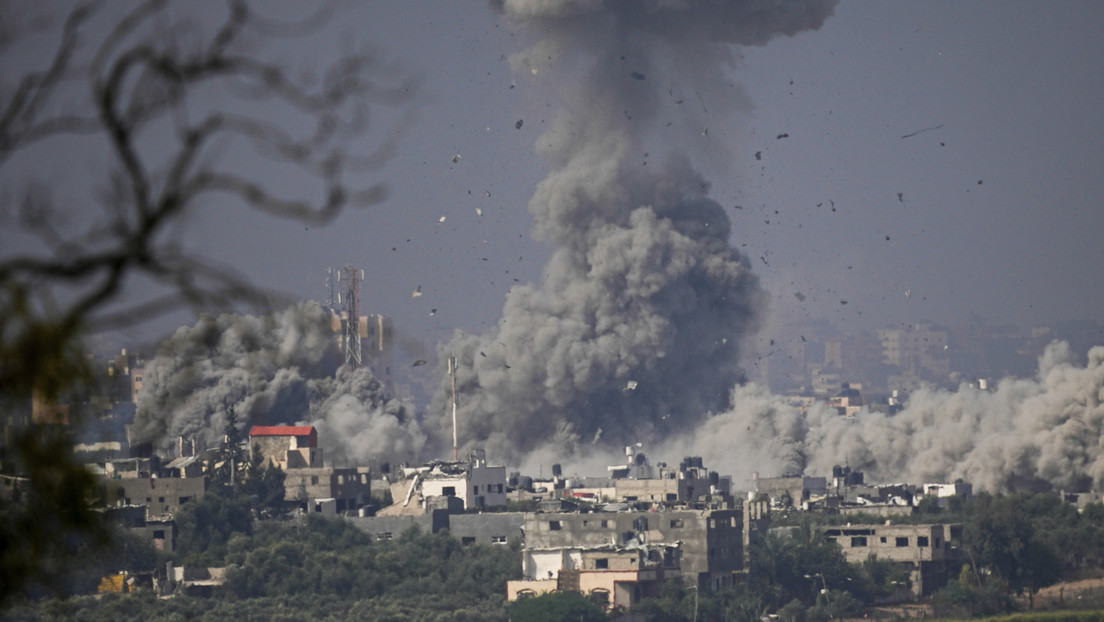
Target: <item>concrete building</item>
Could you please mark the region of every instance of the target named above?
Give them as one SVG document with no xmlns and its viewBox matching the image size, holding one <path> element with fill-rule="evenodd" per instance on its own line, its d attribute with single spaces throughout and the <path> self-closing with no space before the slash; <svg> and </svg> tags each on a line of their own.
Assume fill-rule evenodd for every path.
<svg viewBox="0 0 1104 622">
<path fill-rule="evenodd" d="M 310 511 L 326 514 L 342 514 L 355 511 L 364 506 L 370 504 L 371 476 L 369 467 L 336 467 L 319 466 L 302 468 L 289 468 L 285 470 L 285 501 L 293 502 Z"/>
<path fill-rule="evenodd" d="M 787 476 L 768 478 L 756 477 L 753 481 L 756 496 L 763 495 L 768 497 L 772 506 L 779 507 L 791 506 L 800 508 L 804 504 L 817 497 L 823 497 L 827 495 L 827 477 L 809 477 L 801 475 L 787 475 Z"/>
<path fill-rule="evenodd" d="M 507 582 L 507 598 L 511 601 L 554 591 L 574 591 L 582 593 L 603 608 L 618 607 L 629 609 L 643 598 L 657 595 L 660 582 L 680 576 L 677 545 L 666 545 L 650 548 L 626 548 L 610 545 L 589 550 L 572 552 L 562 560 L 563 566 L 554 578 L 513 580 Z"/>
<path fill-rule="evenodd" d="M 525 515 L 525 547 L 523 551 L 523 575 L 530 580 L 556 579 L 562 570 L 583 570 L 583 552 L 595 551 L 644 550 L 650 560 L 655 561 L 654 551 L 663 551 L 670 547 L 678 548 L 680 575 L 686 580 L 703 587 L 720 588 L 732 585 L 733 574 L 744 570 L 744 518 L 740 509 L 703 510 L 685 509 L 653 512 L 538 513 Z"/>
<path fill-rule="evenodd" d="M 389 516 L 426 513 L 430 499 L 441 497 L 457 498 L 465 509 L 500 506 L 506 505 L 506 470 L 504 466 L 490 466 L 482 450 L 471 453 L 467 462 L 447 462 L 441 461 L 416 467 L 405 468 L 401 479 L 391 484 L 393 504 L 379 511 L 376 515 Z"/>
<path fill-rule="evenodd" d="M 691 503 L 701 500 L 726 499 L 731 495 L 731 476 L 721 476 L 705 468 L 701 457 L 685 457 L 676 469 L 661 462 L 654 468 L 648 461 L 638 444 L 626 448 L 627 464 L 606 467 L 613 477 L 605 478 L 578 478 L 556 479 L 558 493 L 561 498 L 599 502 L 631 502 L 646 501 L 654 503 Z"/>
<path fill-rule="evenodd" d="M 175 514 L 183 504 L 189 501 L 201 499 L 205 493 L 206 483 L 202 477 L 192 478 L 157 477 L 148 475 L 144 477 L 136 477 L 104 479 L 103 484 L 107 505 L 146 505 L 148 517 L 153 517 Z"/>
<path fill-rule="evenodd" d="M 291 468 L 302 468 L 319 467 L 323 465 L 322 449 L 318 448 L 317 431 L 313 426 L 252 426 L 249 435 L 250 452 L 259 451 L 265 461 L 286 471 Z"/>
<path fill-rule="evenodd" d="M 947 584 L 951 564 L 959 558 L 950 541 L 960 532 L 960 526 L 936 524 L 867 524 L 863 525 L 831 526 L 822 528 L 828 539 L 839 544 L 848 563 L 861 563 L 870 557 L 906 565 L 910 572 L 910 585 L 913 595 L 917 597 L 926 596 Z"/>
</svg>

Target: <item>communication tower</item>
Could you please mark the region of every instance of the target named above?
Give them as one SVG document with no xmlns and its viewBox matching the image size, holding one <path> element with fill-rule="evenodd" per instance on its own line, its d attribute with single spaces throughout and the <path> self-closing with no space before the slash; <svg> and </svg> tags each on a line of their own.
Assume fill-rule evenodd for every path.
<svg viewBox="0 0 1104 622">
<path fill-rule="evenodd" d="M 364 271 L 356 269 L 346 265 L 343 276 L 339 270 L 339 278 L 343 277 L 343 281 L 345 292 L 345 304 L 346 316 L 344 336 L 345 346 L 345 360 L 346 366 L 352 369 L 359 369 L 362 365 L 359 313 L 359 298 L 360 282 L 364 280 Z"/>
</svg>

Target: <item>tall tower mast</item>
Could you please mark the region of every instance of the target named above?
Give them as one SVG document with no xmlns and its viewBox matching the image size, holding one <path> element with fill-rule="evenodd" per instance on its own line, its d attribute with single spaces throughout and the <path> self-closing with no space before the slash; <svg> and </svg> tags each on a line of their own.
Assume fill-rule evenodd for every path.
<svg viewBox="0 0 1104 622">
<path fill-rule="evenodd" d="M 345 365 L 352 369 L 358 369 L 362 366 L 361 345 L 359 326 L 359 297 L 360 283 L 364 278 L 363 270 L 354 269 L 350 266 L 346 266 L 344 273 L 346 319 L 344 336 L 345 346 Z"/>
<path fill-rule="evenodd" d="M 452 415 L 453 437 L 453 460 L 458 462 L 458 440 L 457 417 L 456 373 L 456 359 L 453 355 L 448 358 L 448 372 L 451 378 L 452 392 Z"/>
</svg>

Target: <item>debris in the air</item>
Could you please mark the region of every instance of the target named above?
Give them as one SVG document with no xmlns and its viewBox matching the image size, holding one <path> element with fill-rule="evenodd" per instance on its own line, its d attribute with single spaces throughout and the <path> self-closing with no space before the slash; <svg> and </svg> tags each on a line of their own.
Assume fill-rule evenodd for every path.
<svg viewBox="0 0 1104 622">
<path fill-rule="evenodd" d="M 626 386 L 626 390 L 634 390 L 636 389 L 638 385 L 637 381 L 633 380 L 629 380 Z"/>
<path fill-rule="evenodd" d="M 888 241 L 892 238 L 888 235 L 885 235 L 885 240 Z"/>
<path fill-rule="evenodd" d="M 790 137 L 788 133 L 781 133 L 776 136 L 776 139 L 781 139 Z"/>
<path fill-rule="evenodd" d="M 429 314 L 431 316 L 435 315 L 437 311 L 437 309 L 436 308 L 432 308 Z"/>
<path fill-rule="evenodd" d="M 897 195 L 899 202 L 902 202 L 903 204 L 903 193 L 899 192 L 898 191 Z"/>
<path fill-rule="evenodd" d="M 420 297 L 422 294 L 421 286 L 419 285 L 417 286 L 416 286 L 412 293 L 412 297 Z"/>
<path fill-rule="evenodd" d="M 905 292 L 904 291 L 906 297 L 911 297 L 911 290 L 906 289 Z"/>
<path fill-rule="evenodd" d="M 757 151 L 755 154 L 755 156 L 756 160 L 761 161 L 762 157 L 762 153 L 761 151 Z"/>
<path fill-rule="evenodd" d="M 422 366 L 427 364 L 426 360 L 419 359 L 414 362 L 412 366 L 417 367 Z"/>
<path fill-rule="evenodd" d="M 477 216 L 482 216 L 482 212 L 481 208 L 476 208 L 476 212 Z"/>
<path fill-rule="evenodd" d="M 938 129 L 944 127 L 942 123 L 941 125 L 924 128 L 907 134 L 900 137 L 902 139 L 910 138 L 921 133 Z M 941 147 L 943 144 L 941 142 Z"/>
<path fill-rule="evenodd" d="M 454 164 L 459 162 L 461 159 L 461 154 L 457 154 L 451 159 Z"/>
<path fill-rule="evenodd" d="M 801 302 L 805 301 L 806 296 L 801 292 L 794 292 L 794 296 Z"/>
<path fill-rule="evenodd" d="M 983 185 L 983 180 L 978 179 L 977 185 Z"/>
<path fill-rule="evenodd" d="M 522 128 L 523 124 L 523 119 L 518 119 L 515 124 L 515 128 L 519 130 Z"/>
<path fill-rule="evenodd" d="M 635 71 L 634 71 L 630 73 L 630 75 L 633 79 L 640 80 L 645 80 L 646 76 L 642 73 Z"/>
<path fill-rule="evenodd" d="M 480 352 L 480 356 L 485 358 L 486 356 L 485 352 L 481 351 Z"/>
<path fill-rule="evenodd" d="M 444 223 L 446 220 L 446 216 L 441 216 L 438 221 L 440 225 L 440 223 Z"/>
<path fill-rule="evenodd" d="M 841 305 L 845 305 L 849 303 L 847 302 L 849 301 L 841 299 L 840 302 Z"/>
</svg>

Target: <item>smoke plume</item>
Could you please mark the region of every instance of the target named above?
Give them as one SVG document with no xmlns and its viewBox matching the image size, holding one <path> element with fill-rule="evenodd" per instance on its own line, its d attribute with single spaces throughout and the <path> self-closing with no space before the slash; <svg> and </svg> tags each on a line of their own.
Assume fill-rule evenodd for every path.
<svg viewBox="0 0 1104 622">
<path fill-rule="evenodd" d="M 565 450 L 581 443 L 613 444 L 662 437 L 727 406 L 730 388 L 741 379 L 739 359 L 741 340 L 754 329 L 765 298 L 744 256 L 730 245 L 730 221 L 719 204 L 707 197 L 708 183 L 693 170 L 690 155 L 708 132 L 709 117 L 741 106 L 740 94 L 724 75 L 734 45 L 762 44 L 773 37 L 818 27 L 830 13 L 833 2 L 668 2 L 505 0 L 496 6 L 509 19 L 539 36 L 538 44 L 509 58 L 513 68 L 532 79 L 531 90 L 559 100 L 562 108 L 537 141 L 537 149 L 555 169 L 538 186 L 529 204 L 536 237 L 555 248 L 538 286 L 519 286 L 508 293 L 499 325 L 486 335 L 459 335 L 441 349 L 441 360 L 456 356 L 461 435 L 466 446 L 485 446 L 497 460 L 510 460 L 548 442 Z M 450 378 L 445 378 L 431 411 L 442 418 L 431 427 L 444 438 L 449 427 Z"/>
<path fill-rule="evenodd" d="M 315 303 L 301 303 L 278 313 L 262 316 L 230 314 L 202 317 L 195 326 L 181 328 L 161 346 L 145 370 L 133 428 L 136 440 L 171 450 L 178 437 L 196 438 L 198 448 L 220 446 L 230 410 L 233 406 L 239 427 L 246 433 L 251 425 L 315 424 L 327 459 L 365 463 L 370 457 L 387 460 L 415 458 L 425 440 L 407 406 L 387 397 L 368 369 L 344 370 L 329 312 Z"/>
<path fill-rule="evenodd" d="M 731 409 L 712 417 L 690 435 L 662 449 L 663 455 L 702 455 L 711 467 L 734 475 L 734 482 L 742 485 L 756 470 L 765 476 L 804 472 L 810 475 L 829 475 L 832 465 L 845 464 L 866 472 L 868 482 L 949 482 L 961 478 L 983 491 L 1003 492 L 1053 487 L 1071 490 L 1101 489 L 1104 484 L 1104 346 L 1090 349 L 1086 367 L 1075 366 L 1068 344 L 1057 342 L 1050 345 L 1040 359 L 1036 378 L 1005 378 L 990 392 L 965 385 L 955 391 L 924 389 L 911 394 L 906 409 L 892 416 L 864 410 L 852 418 L 844 418 L 820 402 L 804 413 L 785 399 L 752 385 L 734 388 Z"/>
</svg>

